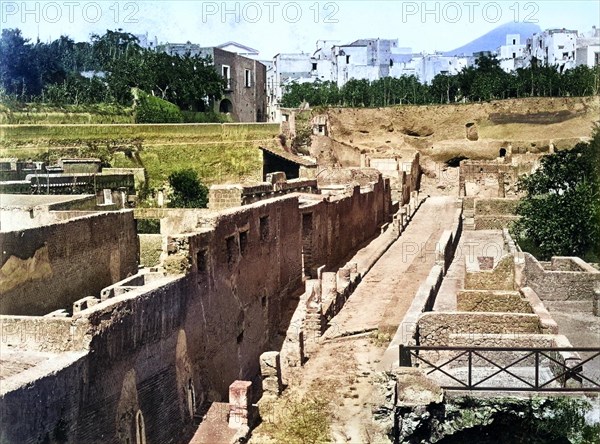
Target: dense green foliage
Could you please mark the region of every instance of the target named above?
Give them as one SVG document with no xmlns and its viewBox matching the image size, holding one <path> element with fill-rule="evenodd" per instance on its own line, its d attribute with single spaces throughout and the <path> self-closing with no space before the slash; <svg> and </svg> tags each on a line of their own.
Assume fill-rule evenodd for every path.
<svg viewBox="0 0 600 444">
<path fill-rule="evenodd" d="M 519 180 L 519 186 L 526 194 L 517 207 L 517 214 L 522 216 L 512 229 L 516 237 L 532 244 L 532 251 L 538 254 L 540 259 L 547 260 L 552 256 L 565 255 L 576 255 L 596 262 L 600 256 L 600 130 L 597 126 L 590 143 L 580 143 L 569 151 L 560 151 L 542 158 L 540 168 L 533 173 Z"/>
<path fill-rule="evenodd" d="M 90 42 L 77 43 L 65 36 L 46 44 L 41 42 L 31 43 L 23 37 L 19 29 L 3 29 L 0 39 L 0 90 L 20 102 L 40 101 L 58 105 L 70 104 L 115 103 L 130 105 L 132 100 L 131 89 L 138 88 L 175 104 L 184 110 L 203 111 L 209 108 L 213 101 L 221 97 L 226 83 L 216 71 L 210 59 L 188 55 L 180 57 L 141 48 L 136 37 L 120 30 L 107 32 L 102 36 L 92 35 Z M 94 73 L 83 77 L 82 72 Z"/>
<path fill-rule="evenodd" d="M 169 207 L 174 208 L 206 208 L 208 201 L 208 188 L 199 181 L 197 172 L 192 169 L 176 170 L 168 176 L 169 183 L 173 191 L 170 197 Z"/>
<path fill-rule="evenodd" d="M 458 429 L 455 433 L 437 442 L 443 444 L 474 443 L 483 444 L 586 444 L 600 443 L 599 434 L 600 424 L 587 424 L 585 416 L 591 409 L 591 405 L 586 399 L 562 398 L 534 398 L 526 399 L 510 398 L 504 399 L 464 398 L 459 406 L 451 406 L 452 410 L 460 406 L 454 426 Z"/>
<path fill-rule="evenodd" d="M 136 123 L 179 123 L 183 122 L 183 116 L 178 106 L 165 100 L 149 95 L 142 91 L 138 91 L 137 94 L 136 119 Z"/>
<path fill-rule="evenodd" d="M 377 107 L 401 104 L 438 104 L 465 101 L 472 102 L 486 100 L 529 97 L 564 96 L 584 96 L 598 94 L 600 90 L 600 67 L 592 68 L 581 66 L 561 73 L 554 67 L 540 67 L 535 61 L 530 68 L 520 68 L 510 74 L 502 70 L 497 59 L 482 57 L 477 60 L 477 66 L 466 68 L 456 75 L 437 74 L 430 85 L 421 84 L 416 76 L 405 76 L 398 78 L 387 77 L 374 81 L 352 79 L 340 88 L 334 82 L 292 83 L 286 86 L 282 100 L 282 107 L 298 107 L 303 102 L 307 102 L 312 106 L 332 106 Z"/>
</svg>

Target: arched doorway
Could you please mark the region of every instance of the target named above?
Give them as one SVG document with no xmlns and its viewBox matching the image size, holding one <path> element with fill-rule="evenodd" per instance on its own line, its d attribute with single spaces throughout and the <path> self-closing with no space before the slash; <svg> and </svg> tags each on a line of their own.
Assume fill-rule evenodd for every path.
<svg viewBox="0 0 600 444">
<path fill-rule="evenodd" d="M 499 151 L 499 157 L 505 157 L 507 152 L 505 148 L 501 148 Z"/>
<path fill-rule="evenodd" d="M 232 113 L 233 111 L 233 107 L 232 102 L 228 99 L 223 99 L 220 103 L 219 108 L 219 112 L 222 113 Z"/>
</svg>

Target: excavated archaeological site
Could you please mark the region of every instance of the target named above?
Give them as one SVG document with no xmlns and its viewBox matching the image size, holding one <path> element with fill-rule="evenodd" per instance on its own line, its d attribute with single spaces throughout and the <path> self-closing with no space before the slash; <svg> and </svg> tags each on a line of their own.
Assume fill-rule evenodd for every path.
<svg viewBox="0 0 600 444">
<path fill-rule="evenodd" d="M 517 178 L 537 167 L 540 157 L 588 139 L 600 109 L 598 98 L 511 100 L 481 104 L 373 109 L 334 109 L 312 114 L 308 122 L 313 131 L 309 157 L 274 148 L 255 148 L 263 160 L 262 183 L 212 185 L 207 209 L 140 208 L 114 211 L 81 210 L 82 196 L 22 196 L 17 200 L 2 195 L 3 226 L 1 243 L 0 441 L 10 443 L 73 442 L 132 443 L 434 442 L 482 423 L 464 416 L 464 396 L 500 399 L 510 407 L 511 400 L 551 394 L 589 399 L 600 416 L 597 388 L 600 383 L 599 317 L 600 271 L 577 257 L 555 257 L 544 263 L 519 248 L 507 229 L 516 216 Z M 160 234 L 138 234 L 137 225 L 143 219 L 160 219 Z M 301 119 L 291 110 L 281 132 L 292 137 Z"/>
</svg>

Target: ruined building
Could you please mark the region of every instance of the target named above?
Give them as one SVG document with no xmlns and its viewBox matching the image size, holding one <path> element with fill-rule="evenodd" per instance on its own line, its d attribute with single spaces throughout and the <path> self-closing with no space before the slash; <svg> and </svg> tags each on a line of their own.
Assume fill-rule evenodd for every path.
<svg viewBox="0 0 600 444">
<path fill-rule="evenodd" d="M 0 273 L 2 292 L 0 301 L 2 380 L 0 391 L 0 442 L 93 442 L 148 443 L 187 442 L 201 417 L 202 407 L 227 398 L 229 387 L 235 380 L 260 381 L 259 357 L 264 351 L 288 349 L 291 357 L 301 345 L 286 333 L 303 290 L 303 280 L 342 266 L 348 255 L 379 234 L 398 208 L 392 208 L 390 183 L 374 169 L 329 172 L 320 184 L 306 179 L 298 188 L 284 180 L 274 181 L 270 192 L 265 188 L 241 189 L 244 200 L 229 205 L 221 199 L 219 210 L 140 210 L 160 212 L 161 233 L 158 237 L 158 252 L 150 250 L 147 236 L 137 234 L 133 210 L 102 212 L 74 208 L 49 208 L 27 227 L 0 232 L 3 249 Z M 224 195 L 212 190 L 213 209 Z M 139 262 L 154 263 L 152 267 L 141 267 Z M 146 256 L 156 252 L 154 262 Z"/>
</svg>

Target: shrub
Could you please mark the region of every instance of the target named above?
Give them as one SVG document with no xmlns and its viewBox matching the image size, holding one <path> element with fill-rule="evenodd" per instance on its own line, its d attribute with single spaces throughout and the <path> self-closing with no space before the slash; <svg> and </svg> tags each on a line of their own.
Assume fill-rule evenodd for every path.
<svg viewBox="0 0 600 444">
<path fill-rule="evenodd" d="M 138 98 L 136 110 L 136 123 L 179 123 L 183 122 L 183 116 L 178 106 L 170 102 L 148 94 L 142 91 L 138 91 Z"/>
<path fill-rule="evenodd" d="M 192 169 L 185 169 L 176 171 L 170 174 L 168 178 L 170 186 L 173 190 L 168 207 L 175 208 L 206 208 L 208 201 L 208 188 L 199 181 L 197 172 Z"/>
</svg>

